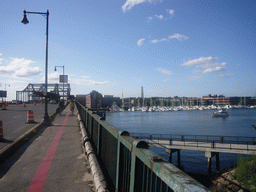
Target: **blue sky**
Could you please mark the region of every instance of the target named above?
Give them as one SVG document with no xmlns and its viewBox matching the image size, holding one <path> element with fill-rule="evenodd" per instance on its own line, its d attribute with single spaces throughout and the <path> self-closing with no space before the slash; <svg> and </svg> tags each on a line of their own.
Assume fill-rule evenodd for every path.
<svg viewBox="0 0 256 192">
<path fill-rule="evenodd" d="M 93 90 L 96 90 L 104 95 L 109 94 L 121 97 L 123 91 L 124 97 L 139 97 L 143 85 L 145 97 L 158 96 L 176 96 L 199 97 L 210 94 L 223 94 L 227 96 L 256 96 L 256 52 L 255 48 L 256 42 L 256 0 L 111 0 L 75 0 L 71 1 L 51 0 L 1 0 L 0 25 L 0 90 L 8 89 L 8 100 L 15 99 L 15 91 L 23 90 L 29 83 L 44 83 L 45 65 L 45 48 L 46 20 L 42 15 L 28 14 L 27 17 L 30 23 L 25 25 L 20 22 L 23 17 L 23 10 L 34 12 L 45 12 L 49 9 L 49 60 L 48 65 L 49 83 L 58 83 L 58 74 L 62 74 L 62 68 L 57 68 L 57 72 L 53 71 L 55 66 L 65 66 L 65 72 L 69 77 L 69 82 L 71 86 L 71 94 L 87 94 Z"/>
</svg>

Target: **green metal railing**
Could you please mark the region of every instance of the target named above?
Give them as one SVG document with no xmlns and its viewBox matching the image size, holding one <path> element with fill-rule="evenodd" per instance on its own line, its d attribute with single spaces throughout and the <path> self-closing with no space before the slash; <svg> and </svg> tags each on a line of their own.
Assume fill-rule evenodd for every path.
<svg viewBox="0 0 256 192">
<path fill-rule="evenodd" d="M 80 104 L 76 102 L 77 108 L 85 126 L 86 130 L 90 136 L 91 142 L 94 147 L 98 157 L 103 166 L 103 169 L 108 179 L 110 190 L 117 191 L 133 192 L 136 191 L 154 192 L 185 191 L 211 191 L 167 161 L 163 159 L 154 152 L 148 148 L 148 144 L 143 141 L 137 140 L 130 136 L 127 131 L 120 131 L 116 128 L 102 119 L 97 113 L 89 110 Z"/>
</svg>

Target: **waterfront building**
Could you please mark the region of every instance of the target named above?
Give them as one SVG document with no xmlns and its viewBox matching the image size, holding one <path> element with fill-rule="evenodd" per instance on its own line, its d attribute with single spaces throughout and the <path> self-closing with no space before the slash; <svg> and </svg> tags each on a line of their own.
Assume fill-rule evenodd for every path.
<svg viewBox="0 0 256 192">
<path fill-rule="evenodd" d="M 86 95 L 76 95 L 76 101 L 80 102 L 82 105 L 88 108 L 93 110 L 97 110 L 101 108 L 102 106 L 102 94 L 98 93 L 97 91 L 93 90 L 92 92 Z"/>
<path fill-rule="evenodd" d="M 119 106 L 121 106 L 121 98 L 119 97 L 115 97 L 112 95 L 103 95 L 102 100 L 102 107 L 105 108 L 112 106 L 112 105 L 114 102 Z"/>
</svg>

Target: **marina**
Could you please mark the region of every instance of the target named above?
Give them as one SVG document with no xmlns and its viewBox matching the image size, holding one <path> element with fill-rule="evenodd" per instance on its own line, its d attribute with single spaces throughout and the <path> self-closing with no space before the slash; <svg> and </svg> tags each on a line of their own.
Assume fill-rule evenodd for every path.
<svg viewBox="0 0 256 192">
<path fill-rule="evenodd" d="M 145 113 L 141 111 L 128 111 L 121 113 L 107 113 L 106 120 L 119 129 L 127 131 L 131 133 L 165 134 L 178 135 L 210 135 L 229 136 L 233 136 L 256 137 L 256 130 L 252 127 L 256 122 L 256 109 L 251 107 L 243 108 L 233 107 L 227 110 L 229 114 L 229 116 L 225 118 L 212 118 L 212 113 L 217 111 L 217 109 L 211 109 L 208 107 L 203 110 L 186 110 L 182 109 L 163 112 Z M 205 156 L 205 151 L 200 151 L 184 149 L 180 151 L 180 154 L 176 153 L 172 154 L 172 162 L 175 166 L 179 164 L 178 154 L 181 160 L 180 164 L 186 172 L 193 172 L 207 174 L 208 172 L 208 160 Z M 240 158 L 247 155 L 224 152 L 219 154 L 220 161 L 218 166 L 222 169 L 233 166 Z M 164 158 L 168 160 L 169 156 L 165 148 L 153 147 L 152 145 L 152 149 Z M 217 170 L 216 163 L 216 158 L 212 158 L 212 168 L 213 171 Z"/>
</svg>

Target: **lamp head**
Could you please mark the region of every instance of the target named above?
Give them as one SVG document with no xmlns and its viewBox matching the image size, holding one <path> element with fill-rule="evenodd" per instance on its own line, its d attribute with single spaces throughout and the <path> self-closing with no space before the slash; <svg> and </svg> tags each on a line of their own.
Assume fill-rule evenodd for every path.
<svg viewBox="0 0 256 192">
<path fill-rule="evenodd" d="M 56 65 L 54 71 L 57 71 Z"/>
<path fill-rule="evenodd" d="M 20 21 L 24 24 L 28 24 L 29 22 L 26 15 L 26 11 L 24 9 L 24 16 L 22 21 Z"/>
</svg>

